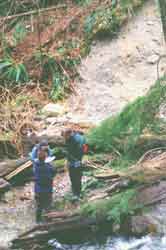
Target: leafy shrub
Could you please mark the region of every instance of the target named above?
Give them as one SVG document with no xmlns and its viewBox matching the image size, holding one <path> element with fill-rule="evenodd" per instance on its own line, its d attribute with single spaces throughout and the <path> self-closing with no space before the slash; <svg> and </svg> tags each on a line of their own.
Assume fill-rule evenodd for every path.
<svg viewBox="0 0 166 250">
<path fill-rule="evenodd" d="M 94 36 L 103 36 L 107 35 L 112 36 L 116 34 L 120 26 L 120 19 L 117 14 L 116 16 L 116 11 L 108 8 L 109 9 L 101 9 L 93 13 L 86 19 L 84 29 L 87 34 L 93 37 Z"/>
<path fill-rule="evenodd" d="M 93 177 L 91 177 L 91 178 L 84 183 L 83 182 L 82 191 L 84 192 L 88 190 L 99 188 L 103 187 L 104 185 L 104 183 L 100 181 Z"/>
<path fill-rule="evenodd" d="M 91 216 L 96 219 L 101 217 L 101 216 L 106 218 L 107 220 L 111 220 L 116 223 L 120 224 L 121 220 L 121 216 L 126 216 L 134 214 L 138 209 L 142 207 L 141 205 L 134 202 L 133 201 L 136 195 L 136 190 L 134 189 L 128 189 L 128 190 L 114 195 L 111 198 L 94 202 L 88 203 L 82 206 L 81 208 L 81 212 L 86 215 Z"/>
<path fill-rule="evenodd" d="M 29 77 L 25 67 L 24 64 L 20 63 L 16 63 L 13 59 L 9 57 L 10 58 L 5 58 L 1 60 L 0 61 L 0 66 L 1 80 L 6 81 L 8 82 L 6 83 L 10 83 L 10 82 L 15 84 L 18 83 L 24 83 L 28 81 Z"/>
<path fill-rule="evenodd" d="M 47 83 L 51 82 L 52 88 L 51 86 L 50 94 L 49 94 L 51 99 L 54 101 L 61 99 L 65 96 L 65 94 L 67 87 L 68 80 L 66 75 L 64 73 L 62 67 L 58 64 L 54 58 L 48 55 L 41 55 L 42 57 L 43 65 L 42 80 Z"/>
<path fill-rule="evenodd" d="M 92 0 L 74 0 L 74 3 L 82 5 L 85 5 L 90 4 L 91 1 L 94 1 Z"/>
<path fill-rule="evenodd" d="M 86 18 L 84 24 L 84 30 L 87 35 L 92 39 L 95 37 L 99 37 L 112 36 L 116 35 L 123 22 L 128 18 L 129 13 L 132 13 L 134 8 L 136 8 L 142 4 L 145 0 L 122 0 L 120 1 L 112 1 L 112 2 L 111 6 L 107 5 L 104 7 L 100 7 L 97 9 Z"/>
<path fill-rule="evenodd" d="M 80 59 L 77 55 L 79 50 L 77 41 L 68 41 L 68 42 L 64 44 L 56 50 L 56 57 L 51 56 L 48 54 L 40 54 L 36 55 L 36 57 L 37 61 L 41 63 L 43 67 L 42 78 L 43 81 L 47 83 L 51 83 L 52 88 L 51 86 L 50 96 L 52 100 L 56 101 L 56 100 L 64 98 L 70 89 L 69 88 L 69 84 L 77 74 L 77 70 L 76 66 L 80 63 Z"/>
</svg>

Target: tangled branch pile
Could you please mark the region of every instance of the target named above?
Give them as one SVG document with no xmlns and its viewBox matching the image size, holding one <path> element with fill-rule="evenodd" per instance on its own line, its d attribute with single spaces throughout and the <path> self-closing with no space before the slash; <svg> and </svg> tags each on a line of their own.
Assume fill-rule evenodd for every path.
<svg viewBox="0 0 166 250">
<path fill-rule="evenodd" d="M 17 89 L 9 89 L 1 86 L 0 89 L 0 128 L 1 140 L 4 141 L 10 141 L 15 143 L 17 148 L 18 152 L 21 152 L 21 130 L 27 126 L 32 127 L 33 127 L 33 119 L 36 113 L 36 107 L 38 106 L 38 102 L 32 97 L 26 94 L 27 90 L 26 87 L 22 88 L 20 93 L 16 92 Z"/>
</svg>

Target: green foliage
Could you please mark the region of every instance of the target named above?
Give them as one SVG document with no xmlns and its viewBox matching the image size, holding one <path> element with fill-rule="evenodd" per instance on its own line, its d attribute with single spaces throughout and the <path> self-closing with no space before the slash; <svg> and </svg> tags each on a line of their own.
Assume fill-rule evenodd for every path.
<svg viewBox="0 0 166 250">
<path fill-rule="evenodd" d="M 108 164 L 108 166 L 112 168 L 113 169 L 119 170 L 123 170 L 127 169 L 127 168 L 135 163 L 135 155 L 132 156 L 131 154 L 125 154 L 127 155 L 123 155 L 114 159 L 113 161 Z"/>
<path fill-rule="evenodd" d="M 153 121 L 154 122 L 150 124 L 149 127 L 152 132 L 157 135 L 161 135 L 166 134 L 166 121 L 165 121 L 161 119 L 157 118 Z"/>
<path fill-rule="evenodd" d="M 85 215 L 91 216 L 96 219 L 101 217 L 101 216 L 106 218 L 107 220 L 111 220 L 116 223 L 120 224 L 121 216 L 127 216 L 135 213 L 137 209 L 141 208 L 141 205 L 138 204 L 132 201 L 136 197 L 136 193 L 135 189 L 128 189 L 128 190 L 114 195 L 111 198 L 91 203 L 84 204 L 81 208 L 81 212 Z"/>
<path fill-rule="evenodd" d="M 93 12 L 91 15 L 86 18 L 84 26 L 84 31 L 88 34 L 90 34 L 93 30 L 94 26 L 96 22 L 96 18 L 97 14 L 96 12 Z"/>
<path fill-rule="evenodd" d="M 42 0 L 32 1 L 34 0 L 26 1 L 19 1 L 13 0 L 15 1 L 7 0 L 0 0 L 0 14 L 1 16 L 5 16 L 7 14 L 11 15 L 13 14 L 22 13 L 20 12 L 25 12 L 36 9 L 37 7 L 44 8 L 42 7 L 47 7 L 53 5 L 57 5 L 55 4 L 61 3 L 61 0 Z"/>
<path fill-rule="evenodd" d="M 81 5 L 86 5 L 90 4 L 90 2 L 94 1 L 92 0 L 74 0 L 74 3 Z"/>
<path fill-rule="evenodd" d="M 14 29 L 13 36 L 13 41 L 15 46 L 24 39 L 27 33 L 27 30 L 24 24 L 22 23 L 17 23 Z"/>
<path fill-rule="evenodd" d="M 142 3 L 146 0 L 122 0 L 117 3 L 117 1 L 113 1 L 111 5 L 112 6 L 106 5 L 104 8 L 103 6 L 98 8 L 85 19 L 84 28 L 85 33 L 89 36 L 88 37 L 92 39 L 97 36 L 98 37 L 112 36 L 116 35 L 120 28 L 122 24 L 127 18 L 130 12 L 131 14 L 135 8 L 142 5 Z"/>
<path fill-rule="evenodd" d="M 24 83 L 28 81 L 29 77 L 25 67 L 24 64 L 20 63 L 16 63 L 10 56 L 9 58 L 5 58 L 0 60 L 0 67 L 1 79 L 9 84 L 13 84 Z"/>
<path fill-rule="evenodd" d="M 114 117 L 109 118 L 100 124 L 101 125 L 91 131 L 88 136 L 89 144 L 93 147 L 98 151 L 102 152 L 106 152 L 110 151 L 115 152 L 119 151 L 123 155 L 130 153 L 131 154 L 133 153 L 135 146 L 141 134 L 145 128 L 150 129 L 155 120 L 155 116 L 158 110 L 160 105 L 163 101 L 166 95 L 166 85 L 160 84 L 160 80 L 151 88 L 147 95 L 143 97 L 139 97 L 136 101 L 126 106 L 120 114 Z"/>
<path fill-rule="evenodd" d="M 55 101 L 59 99 L 62 99 L 65 95 L 65 90 L 67 89 L 67 85 L 68 81 L 67 77 L 64 73 L 62 68 L 60 64 L 58 64 L 54 58 L 48 55 L 43 54 L 43 55 L 40 56 L 40 60 L 44 61 L 43 62 L 43 66 L 42 79 L 43 81 L 49 83 L 47 82 L 51 81 L 52 87 L 50 92 L 50 96 L 53 101 Z"/>
<path fill-rule="evenodd" d="M 54 101 L 61 99 L 63 99 L 69 91 L 69 84 L 78 73 L 76 68 L 79 63 L 80 63 L 80 59 L 79 55 L 77 58 L 77 50 L 79 50 L 77 40 L 70 40 L 65 43 L 56 50 L 56 56 L 54 57 L 48 54 L 36 54 L 36 61 L 41 64 L 42 64 L 43 69 L 42 76 L 42 80 L 46 83 L 51 83 L 52 87 L 50 93 L 50 98 Z"/>
<path fill-rule="evenodd" d="M 109 9 L 101 9 L 96 12 L 93 13 L 86 19 L 84 29 L 87 34 L 91 36 L 103 36 L 107 35 L 111 36 L 115 35 L 118 30 L 120 26 L 120 21 L 118 18 L 114 9 L 113 10 L 108 8 Z"/>
<path fill-rule="evenodd" d="M 89 179 L 84 183 L 83 183 L 82 187 L 82 191 L 84 192 L 90 190 L 103 187 L 104 185 L 104 183 L 100 181 L 93 177 L 92 177 Z"/>
</svg>

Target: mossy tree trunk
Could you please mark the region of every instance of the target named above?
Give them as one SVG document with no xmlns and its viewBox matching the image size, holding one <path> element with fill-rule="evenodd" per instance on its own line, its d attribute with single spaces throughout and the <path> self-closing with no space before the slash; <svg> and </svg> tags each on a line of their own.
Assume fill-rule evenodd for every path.
<svg viewBox="0 0 166 250">
<path fill-rule="evenodd" d="M 166 0 L 159 0 L 160 9 L 161 15 L 161 19 L 163 28 L 165 43 L 166 41 Z"/>
</svg>

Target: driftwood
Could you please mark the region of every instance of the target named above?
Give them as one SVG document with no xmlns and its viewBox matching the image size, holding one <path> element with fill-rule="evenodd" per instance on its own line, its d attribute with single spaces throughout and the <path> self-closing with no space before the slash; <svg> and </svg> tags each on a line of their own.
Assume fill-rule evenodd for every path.
<svg viewBox="0 0 166 250">
<path fill-rule="evenodd" d="M 12 178 L 19 174 L 20 174 L 26 170 L 26 169 L 31 168 L 32 164 L 32 162 L 26 159 L 23 159 L 19 160 L 8 160 L 0 163 L 0 193 L 2 193 L 10 188 L 10 182 Z"/>
<path fill-rule="evenodd" d="M 94 176 L 95 178 L 100 179 L 106 180 L 109 179 L 116 179 L 122 176 L 123 174 L 122 173 L 118 173 L 117 171 L 117 173 L 113 171 L 109 170 L 105 170 L 107 171 L 103 171 L 102 173 L 96 174 Z"/>
<path fill-rule="evenodd" d="M 162 181 L 160 182 L 155 184 L 148 187 L 143 187 L 138 189 L 139 192 L 138 193 L 136 198 L 138 202 L 144 206 L 148 206 L 153 205 L 160 202 L 164 200 L 166 201 L 166 181 Z"/>
<path fill-rule="evenodd" d="M 13 160 L 7 160 L 0 163 L 0 177 L 6 178 L 4 177 L 6 176 L 17 169 L 28 161 L 27 158 L 23 158 L 25 159 Z"/>
<path fill-rule="evenodd" d="M 9 181 L 10 180 L 18 174 L 22 172 L 26 169 L 32 167 L 32 163 L 30 160 L 22 164 L 20 165 L 22 166 L 20 166 L 16 169 L 8 174 L 9 175 L 5 175 L 4 178 Z"/>
<path fill-rule="evenodd" d="M 145 151 L 151 149 L 158 147 L 165 147 L 166 145 L 166 136 L 161 135 L 163 136 L 148 134 L 143 134 L 139 139 L 136 145 L 136 147 L 138 146 L 140 148 L 144 149 Z"/>
<path fill-rule="evenodd" d="M 108 180 L 112 180 L 118 178 L 125 179 L 129 179 L 136 182 L 143 183 L 153 183 L 164 178 L 166 178 L 166 152 L 160 153 L 161 154 L 158 153 L 159 149 L 157 147 L 156 152 L 157 150 L 156 154 L 153 149 L 153 151 L 147 151 L 149 152 L 147 153 L 152 152 L 153 156 L 154 157 L 150 157 L 150 155 L 146 154 L 138 161 L 138 163 L 127 169 L 129 170 L 125 171 L 115 171 L 110 169 L 102 171 L 101 173 L 93 175 L 98 179 Z"/>
</svg>

